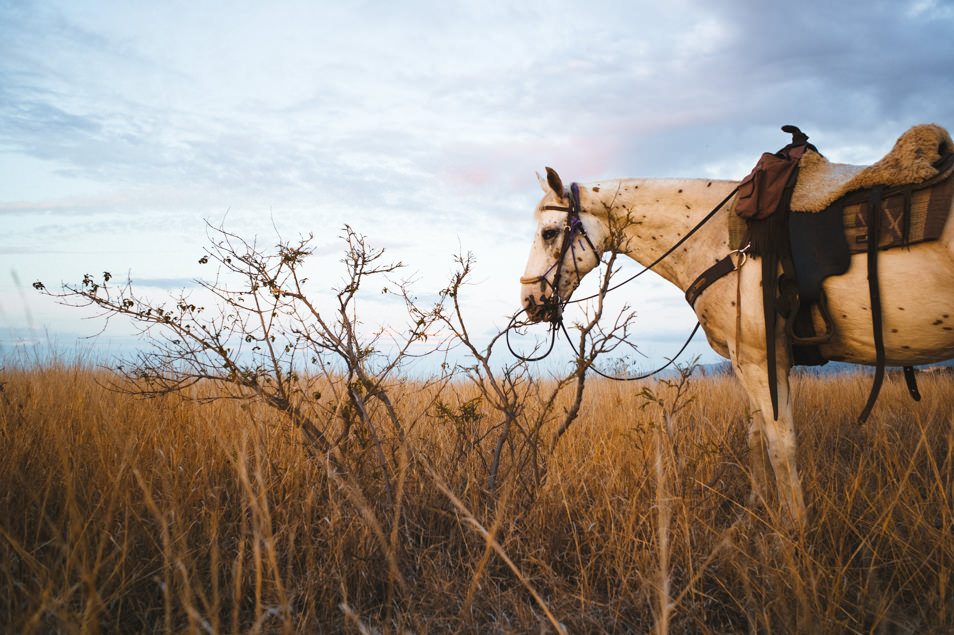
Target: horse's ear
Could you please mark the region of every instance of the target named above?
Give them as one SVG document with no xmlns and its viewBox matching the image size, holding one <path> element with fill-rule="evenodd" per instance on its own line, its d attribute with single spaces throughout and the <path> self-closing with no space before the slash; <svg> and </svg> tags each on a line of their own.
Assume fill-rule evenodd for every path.
<svg viewBox="0 0 954 635">
<path fill-rule="evenodd" d="M 551 190 L 559 196 L 563 198 L 565 190 L 562 181 L 556 171 L 549 167 L 546 167 L 547 177 L 547 182 Z"/>
<path fill-rule="evenodd" d="M 542 190 L 543 190 L 544 194 L 548 194 L 550 192 L 550 188 L 547 180 L 542 177 L 538 171 L 536 174 L 537 178 Z"/>
</svg>

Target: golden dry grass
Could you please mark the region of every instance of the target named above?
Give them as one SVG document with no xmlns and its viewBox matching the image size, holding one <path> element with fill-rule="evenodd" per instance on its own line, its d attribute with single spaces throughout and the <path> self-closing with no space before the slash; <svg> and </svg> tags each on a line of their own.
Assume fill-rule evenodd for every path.
<svg viewBox="0 0 954 635">
<path fill-rule="evenodd" d="M 693 378 L 686 403 L 667 385 L 591 382 L 580 418 L 550 455 L 547 429 L 541 440 L 516 429 L 505 445 L 497 488 L 487 489 L 488 461 L 501 429 L 466 381 L 446 387 L 436 407 L 433 394 L 412 382 L 390 388 L 408 435 L 403 444 L 383 425 L 378 430 L 390 478 L 389 491 L 371 442 L 354 433 L 333 463 L 309 450 L 294 431 L 261 405 L 227 401 L 202 404 L 177 396 L 146 400 L 104 389 L 107 373 L 86 368 L 57 366 L 0 370 L 0 631 L 21 633 L 170 632 L 434 632 L 497 633 L 552 632 L 551 617 L 571 632 L 951 632 L 954 621 L 954 381 L 949 375 L 921 376 L 922 403 L 910 402 L 900 379 L 889 379 L 870 421 L 862 428 L 853 423 L 869 389 L 867 375 L 795 378 L 800 464 L 811 516 L 803 532 L 781 527 L 769 505 L 750 504 L 743 395 L 734 378 Z M 645 385 L 660 398 L 654 405 L 638 393 Z"/>
</svg>

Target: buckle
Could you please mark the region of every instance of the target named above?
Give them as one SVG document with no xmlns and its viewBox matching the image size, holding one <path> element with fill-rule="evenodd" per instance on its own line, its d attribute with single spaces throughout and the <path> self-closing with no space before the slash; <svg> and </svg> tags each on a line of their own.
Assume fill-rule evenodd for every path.
<svg viewBox="0 0 954 635">
<path fill-rule="evenodd" d="M 736 271 L 740 269 L 744 265 L 748 258 L 748 252 L 751 247 L 751 241 L 746 246 L 729 252 L 728 256 L 733 256 L 731 255 L 736 254 L 740 256 L 739 260 L 734 266 L 733 270 Z"/>
</svg>

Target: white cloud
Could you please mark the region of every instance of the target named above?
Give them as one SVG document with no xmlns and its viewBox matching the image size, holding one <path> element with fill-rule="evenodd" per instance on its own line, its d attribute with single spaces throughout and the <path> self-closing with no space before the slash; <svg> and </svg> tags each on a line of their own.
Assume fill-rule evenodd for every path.
<svg viewBox="0 0 954 635">
<path fill-rule="evenodd" d="M 616 2 L 597 0 L 583 9 L 569 2 L 532 5 L 408 3 L 398 5 L 279 2 L 264 8 L 256 2 L 131 4 L 115 2 L 6 3 L 0 10 L 0 215 L 7 225 L 0 242 L 0 271 L 17 266 L 22 275 L 69 278 L 77 266 L 121 267 L 144 279 L 194 276 L 185 264 L 204 239 L 204 218 L 224 218 L 237 231 L 262 235 L 316 232 L 329 250 L 345 221 L 420 270 L 426 285 L 439 286 L 458 245 L 484 262 L 485 282 L 472 288 L 489 324 L 516 303 L 514 286 L 528 249 L 532 208 L 539 194 L 534 173 L 551 164 L 567 181 L 638 175 L 739 178 L 763 152 L 785 144 L 779 125 L 795 122 L 834 160 L 860 163 L 876 160 L 908 125 L 928 121 L 954 126 L 954 85 L 944 80 L 954 52 L 954 15 L 943 2 L 786 2 Z M 682 309 L 680 292 L 672 290 L 671 310 Z"/>
</svg>

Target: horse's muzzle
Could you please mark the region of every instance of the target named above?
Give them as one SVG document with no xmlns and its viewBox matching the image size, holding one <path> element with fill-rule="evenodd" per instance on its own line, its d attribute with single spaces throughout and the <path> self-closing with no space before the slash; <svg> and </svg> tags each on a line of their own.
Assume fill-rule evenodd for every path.
<svg viewBox="0 0 954 635">
<path fill-rule="evenodd" d="M 538 297 L 532 293 L 523 298 L 523 304 L 528 320 L 535 323 L 540 322 L 552 322 L 558 319 L 560 315 L 560 308 L 559 304 L 554 298 L 547 296 Z"/>
</svg>

